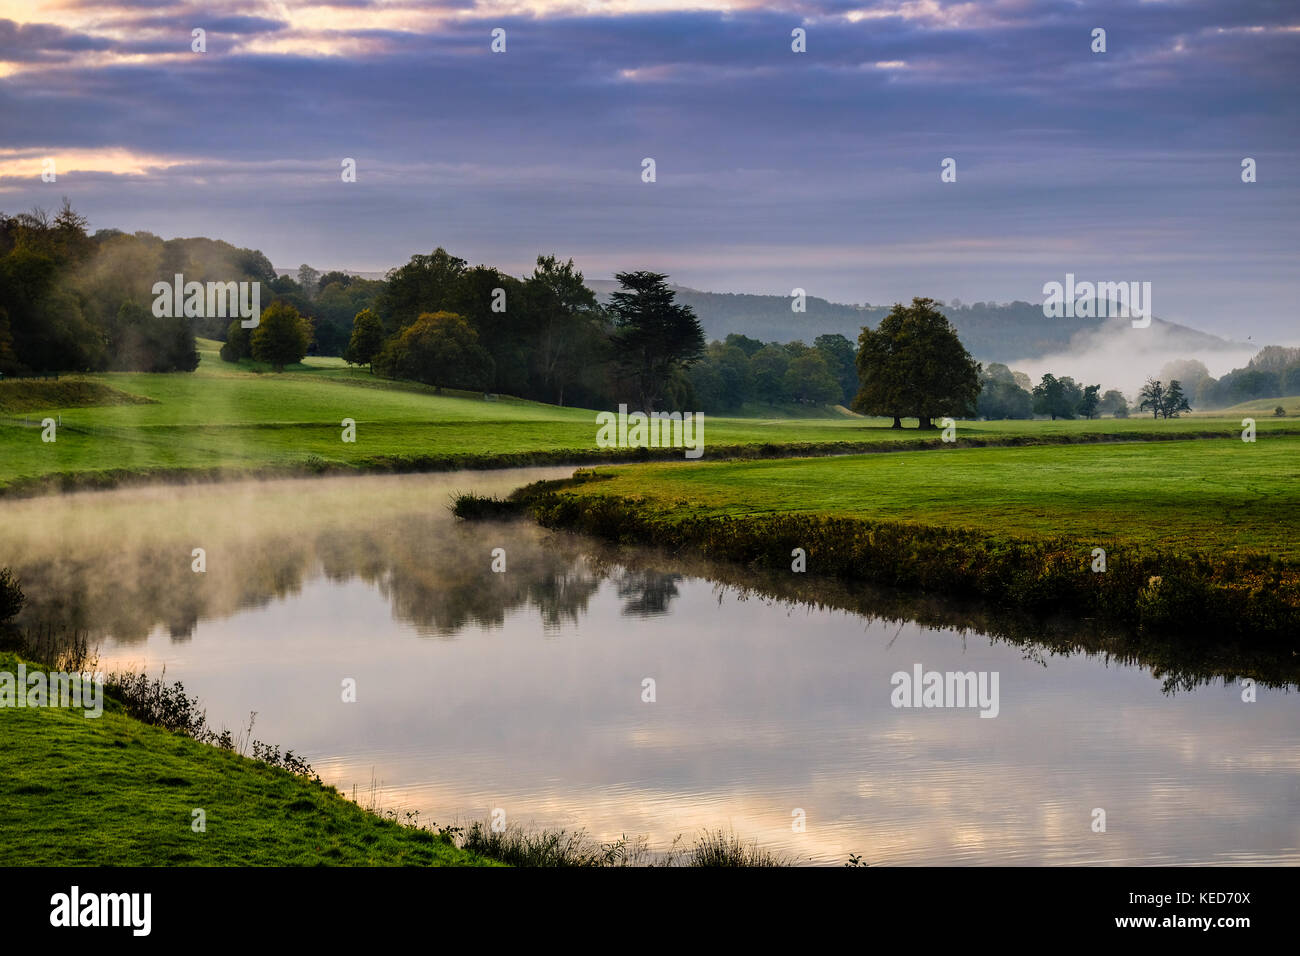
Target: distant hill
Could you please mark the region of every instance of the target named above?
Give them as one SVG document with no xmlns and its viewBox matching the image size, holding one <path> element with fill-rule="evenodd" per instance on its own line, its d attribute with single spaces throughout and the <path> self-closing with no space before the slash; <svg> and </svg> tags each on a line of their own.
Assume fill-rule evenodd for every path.
<svg viewBox="0 0 1300 956">
<path fill-rule="evenodd" d="M 693 307 L 711 341 L 735 332 L 766 341 L 784 342 L 799 339 L 809 343 L 822 333 L 841 333 L 855 343 L 863 325 L 874 327 L 889 312 L 892 305 L 847 305 L 808 296 L 806 313 L 793 313 L 789 296 L 705 292 L 675 285 L 678 301 Z M 1107 333 L 1129 327 L 1128 320 L 1100 319 L 1045 319 L 1041 304 L 1019 301 L 1004 304 L 984 303 L 955 307 L 941 304 L 941 311 L 948 317 L 974 358 L 987 361 L 1009 362 L 1029 356 L 1041 356 L 1070 350 L 1071 340 L 1081 333 Z M 1190 353 L 1227 348 L 1238 345 L 1220 337 L 1156 318 L 1151 327 L 1159 330 L 1163 349 Z M 603 301 L 619 286 L 614 280 L 588 280 L 588 284 Z"/>
</svg>

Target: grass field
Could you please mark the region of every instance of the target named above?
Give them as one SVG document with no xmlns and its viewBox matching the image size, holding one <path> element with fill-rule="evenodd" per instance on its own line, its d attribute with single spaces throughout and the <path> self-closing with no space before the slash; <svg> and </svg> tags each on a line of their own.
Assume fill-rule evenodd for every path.
<svg viewBox="0 0 1300 956">
<path fill-rule="evenodd" d="M 1107 445 L 1049 445 L 1025 447 L 949 449 L 847 457 L 709 463 L 635 465 L 606 470 L 611 480 L 584 484 L 565 493 L 580 496 L 633 496 L 686 515 L 733 516 L 797 512 L 923 524 L 1019 537 L 1068 536 L 1084 542 L 1123 541 L 1178 550 L 1263 551 L 1294 561 L 1300 560 L 1300 437 L 1267 434 L 1251 444 L 1231 439 Z"/>
<path fill-rule="evenodd" d="M 92 479 L 188 472 L 259 473 L 280 470 L 336 468 L 424 470 L 448 459 L 489 464 L 495 455 L 597 454 L 595 412 L 506 398 L 486 401 L 481 395 L 437 394 L 429 387 L 384 381 L 335 359 L 311 359 L 278 375 L 246 362 L 237 366 L 219 361 L 216 342 L 200 339 L 201 367 L 193 374 L 105 373 L 84 378 L 103 393 L 96 404 L 43 405 L 31 390 L 60 385 L 47 400 L 76 395 L 75 380 L 46 383 L 22 381 L 0 383 L 0 490 L 33 486 L 52 475 Z M 828 411 L 820 418 L 707 418 L 705 430 L 706 451 L 766 446 L 816 445 L 821 453 L 833 444 L 884 445 L 937 440 L 936 433 L 889 429 L 887 421 Z M 1163 420 L 1135 418 L 1126 420 L 1068 421 L 962 422 L 958 437 L 978 441 L 1162 437 L 1182 433 L 1237 435 L 1240 418 Z M 1300 421 L 1260 418 L 1261 433 L 1300 432 Z M 59 421 L 56 442 L 42 442 L 40 423 L 45 416 Z M 343 443 L 341 422 L 347 417 L 357 422 L 355 443 Z"/>
<path fill-rule="evenodd" d="M 328 787 L 130 718 L 110 701 L 100 718 L 86 718 L 83 710 L 51 708 L 0 708 L 0 752 L 5 753 L 5 771 L 0 777 L 0 866 L 315 865 L 497 865 L 439 839 L 434 832 L 402 826 L 365 810 Z M 206 831 L 192 831 L 193 809 L 206 811 Z M 18 658 L 0 653 L 0 670 L 16 673 Z"/>
</svg>

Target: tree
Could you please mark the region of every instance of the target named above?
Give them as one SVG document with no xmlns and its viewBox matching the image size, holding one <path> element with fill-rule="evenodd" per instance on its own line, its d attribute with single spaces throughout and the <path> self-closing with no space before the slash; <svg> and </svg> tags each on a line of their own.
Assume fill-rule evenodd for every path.
<svg viewBox="0 0 1300 956">
<path fill-rule="evenodd" d="M 824 334 L 816 337 L 814 347 L 822 356 L 840 386 L 840 395 L 834 400 L 838 403 L 848 405 L 852 400 L 858 388 L 858 378 L 853 344 L 842 334 Z"/>
<path fill-rule="evenodd" d="M 242 322 L 236 318 L 228 327 L 226 340 L 221 347 L 219 355 L 223 361 L 234 363 L 252 356 L 251 345 L 251 338 L 249 330 L 243 327 Z"/>
<path fill-rule="evenodd" d="M 536 326 L 534 357 L 541 386 L 556 404 L 563 405 L 565 388 L 591 360 L 607 333 L 606 320 L 593 292 L 585 286 L 583 274 L 576 269 L 572 258 L 562 264 L 554 255 L 544 256 L 538 255 L 534 272 L 525 283 L 528 305 Z"/>
<path fill-rule="evenodd" d="M 1162 367 L 1157 377 L 1162 381 L 1179 380 L 1187 394 L 1196 395 L 1204 383 L 1214 381 L 1207 367 L 1201 361 L 1193 359 L 1180 359 L 1166 362 Z"/>
<path fill-rule="evenodd" d="M 742 350 L 747 357 L 751 358 L 765 347 L 765 343 L 761 341 L 739 333 L 729 333 L 724 341 L 724 345 L 731 346 L 735 346 Z"/>
<path fill-rule="evenodd" d="M 977 402 L 976 415 L 987 420 L 1012 419 L 1029 419 L 1033 417 L 1033 401 L 1031 393 L 1019 385 L 1008 370 L 1005 376 L 994 370 L 999 368 L 998 363 L 993 363 L 981 376 L 982 387 Z"/>
<path fill-rule="evenodd" d="M 791 360 L 784 377 L 784 391 L 797 402 L 814 405 L 824 405 L 838 402 L 841 397 L 841 386 L 832 372 L 821 352 L 810 349 L 807 353 Z"/>
<path fill-rule="evenodd" d="M 721 412 L 737 410 L 752 398 L 753 378 L 749 358 L 738 346 L 714 341 L 707 348 L 703 358 L 691 367 L 689 377 L 702 411 L 711 412 Z"/>
<path fill-rule="evenodd" d="M 478 334 L 464 318 L 453 312 L 424 313 L 387 343 L 374 361 L 375 368 L 383 375 L 411 379 L 436 386 L 439 390 L 444 387 L 481 390 L 492 374 L 492 356 L 479 344 Z"/>
<path fill-rule="evenodd" d="M 192 324 L 184 317 L 154 316 L 150 310 L 131 300 L 122 302 L 115 316 L 107 323 L 106 334 L 110 369 L 123 371 L 132 370 L 159 373 L 195 370 L 199 361 Z"/>
<path fill-rule="evenodd" d="M 1065 376 L 1058 379 L 1050 373 L 1045 373 L 1039 385 L 1033 388 L 1034 408 L 1035 413 L 1049 415 L 1053 420 L 1074 418 L 1083 399 L 1083 391 L 1071 377 Z"/>
<path fill-rule="evenodd" d="M 319 287 L 320 273 L 305 263 L 300 265 L 297 274 L 297 280 L 305 298 L 309 301 L 315 297 Z"/>
<path fill-rule="evenodd" d="M 1180 381 L 1174 378 L 1169 384 L 1164 395 L 1161 410 L 1164 418 L 1177 417 L 1180 412 L 1191 410 L 1188 400 L 1183 393 Z"/>
<path fill-rule="evenodd" d="M 1106 391 L 1101 397 L 1097 409 L 1097 415 L 1110 414 L 1117 418 L 1126 418 L 1128 414 L 1127 400 L 1120 391 L 1113 389 Z"/>
<path fill-rule="evenodd" d="M 1143 387 L 1139 395 L 1139 410 L 1151 410 L 1154 418 L 1158 418 L 1163 410 L 1165 397 L 1165 387 L 1161 381 L 1149 378 Z"/>
<path fill-rule="evenodd" d="M 755 398 L 760 403 L 778 405 L 787 401 L 789 397 L 785 390 L 786 374 L 789 368 L 790 356 L 787 350 L 773 342 L 755 353 L 750 360 Z"/>
<path fill-rule="evenodd" d="M 921 429 L 933 428 L 932 418 L 941 415 L 965 416 L 973 413 L 979 396 L 981 366 L 972 359 L 945 316 L 935 308 L 934 299 L 915 297 L 909 307 L 898 303 L 873 331 L 864 327 L 859 337 L 859 348 L 856 361 L 861 388 L 854 400 L 854 409 L 869 414 L 892 416 L 894 428 L 900 428 L 902 414 L 916 414 Z"/>
<path fill-rule="evenodd" d="M 333 284 L 337 284 L 343 289 L 348 288 L 352 283 L 354 277 L 344 272 L 336 270 L 332 270 L 319 276 L 316 284 L 319 291 L 323 291 L 329 286 Z"/>
<path fill-rule="evenodd" d="M 1077 407 L 1078 413 L 1090 420 L 1098 414 L 1100 385 L 1089 385 L 1084 388 L 1082 396 Z"/>
<path fill-rule="evenodd" d="M 616 273 L 622 289 L 612 294 L 609 308 L 614 324 L 612 343 L 615 365 L 626 378 L 639 401 L 642 412 L 654 412 L 674 373 L 687 368 L 701 356 L 705 347 L 704 333 L 692 308 L 675 303 L 675 294 L 666 284 L 667 275 L 646 271 Z"/>
<path fill-rule="evenodd" d="M 270 364 L 276 372 L 282 372 L 286 365 L 300 362 L 311 343 L 312 333 L 309 322 L 291 305 L 277 300 L 261 313 L 259 324 L 251 333 L 251 354 L 254 359 Z"/>
<path fill-rule="evenodd" d="M 391 333 L 403 329 L 423 314 L 452 309 L 460 305 L 457 301 L 461 278 L 466 269 L 466 261 L 450 254 L 441 246 L 429 255 L 415 255 L 404 265 L 388 272 L 386 286 L 377 304 L 386 329 Z"/>
<path fill-rule="evenodd" d="M 383 347 L 385 337 L 382 322 L 368 307 L 355 315 L 353 323 L 353 330 L 344 357 L 349 364 L 369 365 L 373 374 L 373 359 Z"/>
</svg>

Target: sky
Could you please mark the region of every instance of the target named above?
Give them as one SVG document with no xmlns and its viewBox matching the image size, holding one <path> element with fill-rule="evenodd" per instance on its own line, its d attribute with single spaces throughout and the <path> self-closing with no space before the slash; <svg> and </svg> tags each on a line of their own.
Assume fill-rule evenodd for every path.
<svg viewBox="0 0 1300 956">
<path fill-rule="evenodd" d="M 57 208 L 65 195 L 96 227 L 217 238 L 264 251 L 275 265 L 382 271 L 438 247 L 522 275 L 542 252 L 573 258 L 590 279 L 650 268 L 697 289 L 789 295 L 794 287 L 834 301 L 886 304 L 924 294 L 947 301 L 1041 301 L 1047 281 L 1150 281 L 1155 315 L 1242 341 L 1300 343 L 1300 234 L 1296 159 L 1300 128 L 1300 4 L 1293 0 L 1081 1 L 811 0 L 762 4 L 741 0 L 479 0 L 190 3 L 182 0 L 0 0 L 0 211 Z M 1255 160 L 1256 182 L 1241 181 L 1244 158 Z M 356 182 L 343 182 L 343 159 L 356 160 Z M 956 182 L 941 181 L 943 160 L 955 160 Z M 806 31 L 806 53 L 792 51 L 794 29 Z M 643 182 L 643 159 L 655 160 L 655 182 Z M 504 30 L 505 52 L 492 52 L 493 30 Z M 41 181 L 45 160 L 54 159 L 56 182 Z M 193 30 L 205 30 L 205 52 L 194 52 Z M 1093 52 L 1095 29 L 1105 29 L 1105 52 Z"/>
</svg>

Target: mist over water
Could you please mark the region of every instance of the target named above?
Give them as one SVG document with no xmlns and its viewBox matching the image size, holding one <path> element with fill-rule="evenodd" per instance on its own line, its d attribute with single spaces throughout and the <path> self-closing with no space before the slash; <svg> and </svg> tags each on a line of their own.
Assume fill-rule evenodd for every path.
<svg viewBox="0 0 1300 956">
<path fill-rule="evenodd" d="M 1223 665 L 1141 643 L 1123 644 L 1058 623 L 1008 619 L 931 596 L 917 600 L 790 575 L 763 577 L 732 566 L 601 544 L 526 523 L 458 523 L 445 508 L 453 491 L 498 494 L 569 468 L 501 472 L 314 479 L 135 489 L 0 503 L 0 566 L 13 565 L 30 597 L 21 625 L 88 631 L 105 670 L 137 668 L 180 681 L 204 702 L 213 728 L 241 729 L 255 710 L 254 736 L 303 754 L 327 782 L 387 809 L 419 810 L 422 823 L 483 820 L 498 806 L 512 823 L 585 829 L 598 840 L 645 834 L 656 848 L 720 825 L 803 862 L 842 863 L 855 852 L 871 863 L 1300 863 L 1300 706 L 1293 664 L 1278 663 L 1273 683 L 1248 705 Z M 968 708 L 900 709 L 891 704 L 891 674 L 924 670 L 999 673 L 1000 707 L 994 720 Z M 1106 809 L 1107 833 L 1091 832 L 1093 808 Z M 206 549 L 206 573 L 191 571 L 193 548 Z M 341 682 L 356 680 L 357 702 L 342 702 Z M 491 570 L 495 548 L 505 550 L 506 573 Z M 806 833 L 790 828 L 796 809 L 807 814 Z M 646 678 L 655 680 L 655 702 L 641 700 Z"/>
</svg>

